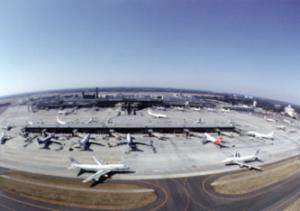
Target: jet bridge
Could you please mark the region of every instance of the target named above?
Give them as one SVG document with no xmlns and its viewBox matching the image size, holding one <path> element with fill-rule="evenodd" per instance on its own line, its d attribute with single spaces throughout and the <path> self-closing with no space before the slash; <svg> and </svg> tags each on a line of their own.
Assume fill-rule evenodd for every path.
<svg viewBox="0 0 300 211">
<path fill-rule="evenodd" d="M 96 125 L 91 125 L 73 124 L 63 125 L 51 124 L 47 125 L 43 124 L 44 125 L 31 125 L 24 128 L 25 132 L 32 133 L 39 133 L 45 130 L 49 132 L 62 133 L 71 133 L 75 130 L 79 132 L 86 133 L 106 134 L 112 131 L 123 133 L 147 133 L 150 129 L 154 132 L 165 133 L 183 133 L 188 130 L 192 132 L 216 132 L 221 131 L 232 132 L 236 132 L 236 128 L 231 125 L 217 125 L 197 126 L 193 125 L 187 126 L 188 125 L 182 126 L 168 126 L 170 125 L 162 126 L 129 126 L 124 125 L 124 126 L 120 125 L 116 126 Z"/>
</svg>

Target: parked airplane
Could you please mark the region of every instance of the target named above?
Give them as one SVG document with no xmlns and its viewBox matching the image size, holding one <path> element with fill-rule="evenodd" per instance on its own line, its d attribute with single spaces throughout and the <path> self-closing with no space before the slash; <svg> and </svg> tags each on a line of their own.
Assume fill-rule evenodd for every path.
<svg viewBox="0 0 300 211">
<path fill-rule="evenodd" d="M 206 110 L 210 112 L 213 112 L 217 110 L 214 108 L 206 107 Z"/>
<path fill-rule="evenodd" d="M 183 132 L 187 138 L 193 136 L 194 137 L 203 138 L 204 136 L 202 134 L 194 132 L 192 132 L 188 129 L 184 129 Z"/>
<path fill-rule="evenodd" d="M 68 124 L 64 121 L 60 120 L 58 116 L 56 118 L 56 122 L 60 125 L 65 125 Z"/>
<path fill-rule="evenodd" d="M 66 116 L 70 114 L 75 113 L 76 109 L 77 108 L 74 108 L 70 110 L 62 110 L 58 111 L 58 114 L 62 115 L 66 115 Z"/>
<path fill-rule="evenodd" d="M 203 144 L 212 143 L 220 147 L 221 148 L 225 148 L 230 147 L 230 146 L 222 144 L 224 143 L 224 139 L 223 136 L 219 136 L 216 138 L 215 138 L 209 134 L 208 133 L 204 133 L 205 137 L 205 141 L 204 139 Z"/>
<path fill-rule="evenodd" d="M 12 137 L 5 135 L 3 131 L 0 136 L 0 144 L 5 144 L 7 140 L 12 139 Z"/>
<path fill-rule="evenodd" d="M 109 135 L 104 138 L 107 139 L 111 137 L 117 139 L 117 140 L 121 140 L 125 138 L 125 136 L 124 135 L 119 133 L 112 129 L 110 129 L 108 133 L 108 134 Z"/>
<path fill-rule="evenodd" d="M 254 153 L 256 154 L 241 157 L 239 153 L 237 152 L 236 151 L 233 155 L 233 157 L 227 158 L 222 162 L 226 165 L 238 165 L 242 168 L 243 167 L 245 167 L 249 169 L 253 169 L 261 171 L 263 170 L 259 167 L 247 164 L 247 163 L 257 161 L 261 161 L 258 157 L 260 150 L 258 150 Z"/>
<path fill-rule="evenodd" d="M 74 147 L 75 148 L 79 148 L 83 151 L 92 151 L 92 149 L 90 149 L 90 147 L 92 144 L 101 146 L 105 146 L 104 145 L 99 143 L 89 141 L 92 139 L 93 139 L 90 134 L 88 134 L 83 137 L 82 137 L 78 135 L 76 135 L 82 138 L 82 139 L 78 141 L 78 143 L 74 145 L 69 148 L 69 151 L 72 151 Z"/>
<path fill-rule="evenodd" d="M 33 125 L 33 122 L 28 120 L 27 122 L 26 120 L 26 124 L 29 125 Z"/>
<path fill-rule="evenodd" d="M 220 130 L 219 135 L 222 135 L 226 137 L 233 138 L 237 135 L 236 134 L 232 132 L 227 132 L 221 131 Z"/>
<path fill-rule="evenodd" d="M 181 111 L 185 111 L 185 108 L 177 106 L 175 106 L 171 108 L 175 109 L 173 110 Z"/>
<path fill-rule="evenodd" d="M 7 123 L 6 126 L 2 127 L 2 129 L 9 131 L 14 128 L 15 128 L 15 126 L 10 124 L 11 123 Z"/>
<path fill-rule="evenodd" d="M 93 156 L 93 158 L 96 163 L 97 164 L 82 164 L 75 160 L 74 158 L 70 157 L 70 165 L 68 169 L 79 169 L 81 173 L 82 171 L 85 172 L 90 171 L 97 172 L 92 175 L 88 177 L 81 182 L 85 183 L 93 180 L 95 181 L 99 181 L 101 177 L 108 177 L 108 174 L 112 172 L 125 172 L 129 170 L 129 168 L 127 165 L 123 164 L 105 164 L 96 159 L 97 158 Z"/>
<path fill-rule="evenodd" d="M 279 130 L 286 131 L 286 126 L 282 125 L 278 125 L 275 127 Z"/>
<path fill-rule="evenodd" d="M 91 117 L 87 122 L 87 124 L 91 124 L 99 122 L 93 117 Z"/>
<path fill-rule="evenodd" d="M 149 115 L 154 117 L 157 118 L 167 118 L 167 115 L 158 113 L 154 113 L 150 110 L 152 109 L 148 109 L 148 111 L 147 111 Z"/>
<path fill-rule="evenodd" d="M 298 117 L 296 112 L 294 108 L 293 109 L 291 105 L 289 105 L 284 108 L 284 113 L 285 115 L 290 117 L 294 119 L 298 119 L 296 118 Z"/>
<path fill-rule="evenodd" d="M 283 123 L 284 122 L 287 124 L 291 125 L 292 123 L 293 122 L 287 119 L 283 119 Z"/>
<path fill-rule="evenodd" d="M 148 130 L 148 134 L 150 137 L 154 137 L 160 140 L 166 140 L 169 138 L 167 137 L 164 135 L 163 135 L 160 133 L 155 132 L 151 129 Z"/>
<path fill-rule="evenodd" d="M 38 137 L 37 140 L 39 145 L 43 145 L 42 149 L 51 149 L 48 147 L 52 144 L 57 144 L 62 146 L 58 149 L 57 148 L 57 152 L 58 150 L 62 150 L 64 146 L 65 145 L 58 141 L 53 141 L 53 139 L 57 139 L 59 138 L 55 136 L 55 133 L 49 133 L 45 131 L 42 132 L 47 136 L 45 137 Z"/>
<path fill-rule="evenodd" d="M 253 131 L 249 131 L 248 130 L 247 135 L 257 138 L 262 139 L 268 139 L 273 140 L 274 138 L 274 133 L 273 131 L 267 134 L 265 134 Z"/>
<path fill-rule="evenodd" d="M 166 108 L 161 106 L 156 106 L 155 109 L 157 110 L 166 111 Z"/>
<path fill-rule="evenodd" d="M 143 152 L 144 151 L 140 149 L 139 150 L 138 145 L 143 145 L 152 147 L 153 151 L 156 152 L 155 148 L 154 148 L 152 140 L 150 144 L 142 143 L 143 142 L 138 142 L 134 141 L 135 138 L 133 137 L 128 133 L 126 137 L 126 141 L 121 142 L 116 144 L 117 145 L 111 145 L 109 142 L 109 147 L 116 147 L 122 145 L 128 145 L 129 149 L 130 148 L 128 152 L 127 153 L 131 152 L 132 151 L 139 151 Z"/>
<path fill-rule="evenodd" d="M 264 119 L 269 122 L 276 122 L 276 120 L 271 118 L 269 118 L 266 116 L 264 116 Z"/>
<path fill-rule="evenodd" d="M 222 108 L 219 110 L 222 112 L 226 112 L 226 113 L 230 112 L 230 109 Z"/>
<path fill-rule="evenodd" d="M 23 146 L 26 147 L 33 143 L 34 139 L 38 137 L 38 135 L 28 136 L 30 135 L 24 136 L 21 135 L 24 139 L 25 137 L 24 144 Z"/>
<path fill-rule="evenodd" d="M 201 111 L 201 108 L 199 107 L 191 107 L 191 110 L 196 111 Z"/>
</svg>

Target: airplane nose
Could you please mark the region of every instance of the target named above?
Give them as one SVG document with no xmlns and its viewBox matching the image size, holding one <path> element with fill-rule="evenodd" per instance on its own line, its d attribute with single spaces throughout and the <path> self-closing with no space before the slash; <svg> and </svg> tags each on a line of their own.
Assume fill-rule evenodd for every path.
<svg viewBox="0 0 300 211">
<path fill-rule="evenodd" d="M 226 159 L 221 162 L 223 163 L 227 163 L 228 161 L 228 159 Z"/>
</svg>

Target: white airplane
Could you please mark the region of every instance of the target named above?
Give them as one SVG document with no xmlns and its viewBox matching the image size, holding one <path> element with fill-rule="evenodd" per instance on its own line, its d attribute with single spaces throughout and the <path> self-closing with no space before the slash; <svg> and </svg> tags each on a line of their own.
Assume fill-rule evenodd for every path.
<svg viewBox="0 0 300 211">
<path fill-rule="evenodd" d="M 177 106 L 176 106 L 172 108 L 175 110 L 180 111 L 185 111 L 185 108 Z"/>
<path fill-rule="evenodd" d="M 76 109 L 77 108 L 74 108 L 70 110 L 62 110 L 58 111 L 58 114 L 62 115 L 66 115 L 66 116 L 70 114 L 75 113 Z"/>
<path fill-rule="evenodd" d="M 112 172 L 125 172 L 129 170 L 129 168 L 127 165 L 123 164 L 104 164 L 102 163 L 93 156 L 93 158 L 96 163 L 97 164 L 82 164 L 75 160 L 74 158 L 70 157 L 70 165 L 68 169 L 78 169 L 81 171 L 92 171 L 96 172 L 82 181 L 84 183 L 94 180 L 95 181 L 99 181 L 100 178 L 104 176 L 104 177 L 108 177 L 108 174 Z"/>
<path fill-rule="evenodd" d="M 287 124 L 291 125 L 292 123 L 293 122 L 287 119 L 283 119 L 283 123 L 284 122 Z"/>
<path fill-rule="evenodd" d="M 108 134 L 109 135 L 104 138 L 108 138 L 112 137 L 118 140 L 124 139 L 126 137 L 122 135 L 124 134 L 121 134 L 117 132 L 112 129 L 110 130 L 109 130 Z"/>
<path fill-rule="evenodd" d="M 91 117 L 87 122 L 87 124 L 91 124 L 99 122 L 93 117 Z"/>
<path fill-rule="evenodd" d="M 257 161 L 261 161 L 258 157 L 260 150 L 258 150 L 254 153 L 256 154 L 241 157 L 239 153 L 237 152 L 234 153 L 233 157 L 227 158 L 222 162 L 226 165 L 238 165 L 242 168 L 243 167 L 245 167 L 249 169 L 253 169 L 261 171 L 263 170 L 259 167 L 247 164 L 247 163 Z"/>
<path fill-rule="evenodd" d="M 269 122 L 276 122 L 276 120 L 271 118 L 269 118 L 266 116 L 264 116 L 264 119 Z"/>
<path fill-rule="evenodd" d="M 116 147 L 122 145 L 129 145 L 127 146 L 131 149 L 127 152 L 135 151 L 139 151 L 142 152 L 144 151 L 140 149 L 139 150 L 138 145 L 143 145 L 152 147 L 153 151 L 156 152 L 156 149 L 154 147 L 152 142 L 149 144 L 134 141 L 135 138 L 133 137 L 128 133 L 126 137 L 126 140 L 122 142 L 118 143 L 115 145 L 113 145 L 109 144 L 109 147 Z"/>
<path fill-rule="evenodd" d="M 27 125 L 33 125 L 33 122 L 28 120 L 27 122 L 26 120 Z"/>
<path fill-rule="evenodd" d="M 284 114 L 294 119 L 297 119 L 297 114 L 293 107 L 290 105 L 288 105 L 288 106 L 284 108 Z"/>
<path fill-rule="evenodd" d="M 167 115 L 158 113 L 154 113 L 150 110 L 152 109 L 148 109 L 148 111 L 147 111 L 149 115 L 154 117 L 157 118 L 167 118 Z"/>
<path fill-rule="evenodd" d="M 205 141 L 204 139 L 203 144 L 212 143 L 220 147 L 220 148 L 231 147 L 223 144 L 224 143 L 223 136 L 219 136 L 216 138 L 215 138 L 209 134 L 208 133 L 204 133 L 205 137 Z"/>
<path fill-rule="evenodd" d="M 214 108 L 206 107 L 206 110 L 210 112 L 214 112 L 216 110 Z"/>
<path fill-rule="evenodd" d="M 44 144 L 43 145 L 42 149 L 48 149 L 48 150 L 50 149 L 49 146 L 54 143 L 55 144 L 57 144 L 61 146 L 59 149 L 55 149 L 58 151 L 58 150 L 62 150 L 64 146 L 64 144 L 58 141 L 53 141 L 53 139 L 57 139 L 59 138 L 55 136 L 55 133 L 49 133 L 45 131 L 43 131 L 44 135 L 46 135 L 46 137 L 41 137 L 43 138 L 39 137 L 37 139 L 39 145 L 40 145 Z"/>
<path fill-rule="evenodd" d="M 10 124 L 11 123 L 7 123 L 6 126 L 2 127 L 2 129 L 9 131 L 13 128 L 15 128 L 15 126 Z"/>
<path fill-rule="evenodd" d="M 286 131 L 286 126 L 282 125 L 279 125 L 275 127 L 279 130 Z"/>
<path fill-rule="evenodd" d="M 201 108 L 200 107 L 196 108 L 198 107 L 192 107 L 191 110 L 196 111 L 201 111 Z"/>
<path fill-rule="evenodd" d="M 148 134 L 150 137 L 154 137 L 160 140 L 165 140 L 169 138 L 167 137 L 164 135 L 163 135 L 160 133 L 155 132 L 151 129 L 148 130 Z"/>
<path fill-rule="evenodd" d="M 7 140 L 12 139 L 12 137 L 5 135 L 3 131 L 0 136 L 0 144 L 5 144 Z"/>
<path fill-rule="evenodd" d="M 221 108 L 220 111 L 222 112 L 226 112 L 226 113 L 230 112 L 230 109 Z"/>
<path fill-rule="evenodd" d="M 196 132 L 193 132 L 188 129 L 184 129 L 183 132 L 187 138 L 188 137 L 192 136 L 195 137 L 202 138 L 205 137 L 201 134 Z"/>
<path fill-rule="evenodd" d="M 65 125 L 68 124 L 64 121 L 60 120 L 58 116 L 56 118 L 56 122 L 60 125 Z"/>
<path fill-rule="evenodd" d="M 92 151 L 92 149 L 90 149 L 90 146 L 93 144 L 101 146 L 105 146 L 104 145 L 99 143 L 89 141 L 92 139 L 95 139 L 93 138 L 92 138 L 90 134 L 88 134 L 83 137 L 82 137 L 78 135 L 76 135 L 82 138 L 82 139 L 78 141 L 78 143 L 77 144 L 70 147 L 69 151 L 72 151 L 74 147 L 75 148 L 79 148 L 83 151 Z"/>
<path fill-rule="evenodd" d="M 165 111 L 166 109 L 167 108 L 160 106 L 155 107 L 156 111 L 157 110 Z"/>
<path fill-rule="evenodd" d="M 248 130 L 247 135 L 250 136 L 261 139 L 268 139 L 273 140 L 274 138 L 274 133 L 273 131 L 267 134 L 265 134 L 253 131 L 249 131 Z"/>
<path fill-rule="evenodd" d="M 230 138 L 234 138 L 235 136 L 236 135 L 232 132 L 226 132 L 220 131 L 220 135 L 222 135 Z"/>
</svg>

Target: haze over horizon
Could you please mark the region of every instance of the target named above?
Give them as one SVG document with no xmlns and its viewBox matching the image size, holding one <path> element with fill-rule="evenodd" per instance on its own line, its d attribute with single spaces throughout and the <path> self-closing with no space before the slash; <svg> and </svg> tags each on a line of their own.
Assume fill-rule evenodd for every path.
<svg viewBox="0 0 300 211">
<path fill-rule="evenodd" d="M 92 0 L 88 1 L 78 0 L 26 0 L 28 1 L 14 0 L 10 1 L 0 1 L 0 74 L 0 96 L 35 91 L 82 87 L 114 87 L 118 86 L 163 87 L 195 89 L 242 94 L 270 98 L 300 104 L 299 82 L 300 76 L 300 2 L 292 0 L 259 1 L 255 0 L 204 1 L 190 0 L 185 1 L 131 0 Z"/>
</svg>

